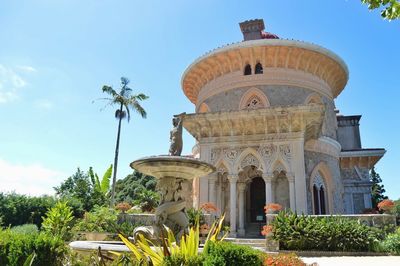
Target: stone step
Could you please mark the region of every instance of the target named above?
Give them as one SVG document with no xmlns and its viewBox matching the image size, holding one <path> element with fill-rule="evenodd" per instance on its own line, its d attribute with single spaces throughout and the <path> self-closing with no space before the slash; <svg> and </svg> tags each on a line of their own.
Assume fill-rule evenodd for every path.
<svg viewBox="0 0 400 266">
<path fill-rule="evenodd" d="M 228 243 L 229 242 L 240 245 L 249 246 L 255 248 L 265 248 L 265 239 L 247 238 L 227 238 L 225 239 Z"/>
</svg>

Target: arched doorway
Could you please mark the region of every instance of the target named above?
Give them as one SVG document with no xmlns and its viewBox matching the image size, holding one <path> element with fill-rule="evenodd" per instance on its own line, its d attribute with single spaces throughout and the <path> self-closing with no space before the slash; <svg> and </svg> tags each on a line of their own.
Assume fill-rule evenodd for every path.
<svg viewBox="0 0 400 266">
<path fill-rule="evenodd" d="M 260 177 L 254 177 L 250 185 L 250 222 L 265 222 L 266 220 L 265 214 L 264 212 L 264 208 L 266 200 L 265 189 L 265 184 L 264 180 Z"/>
</svg>

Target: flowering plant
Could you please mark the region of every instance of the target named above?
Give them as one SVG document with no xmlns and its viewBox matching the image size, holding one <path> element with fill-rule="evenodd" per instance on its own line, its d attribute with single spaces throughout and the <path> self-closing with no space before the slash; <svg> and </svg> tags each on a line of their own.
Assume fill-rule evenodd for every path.
<svg viewBox="0 0 400 266">
<path fill-rule="evenodd" d="M 278 211 L 282 209 L 282 206 L 280 204 L 274 203 L 269 203 L 271 204 L 267 204 L 264 208 L 266 214 L 272 213 L 276 211 Z"/>
<path fill-rule="evenodd" d="M 129 203 L 125 202 L 121 202 L 117 204 L 115 208 L 118 210 L 119 210 L 123 213 L 127 212 L 126 211 L 131 209 L 131 205 Z"/>
<path fill-rule="evenodd" d="M 276 255 L 272 254 L 268 254 L 265 259 L 264 261 L 264 265 L 267 266 L 283 266 L 287 265 L 294 266 L 301 266 L 306 265 L 297 255 L 292 253 L 290 254 L 281 254 L 283 253 Z"/>
<path fill-rule="evenodd" d="M 202 204 L 200 208 L 201 209 L 205 211 L 206 212 L 217 212 L 218 209 L 217 208 L 214 204 L 210 202 L 205 202 L 207 203 Z"/>
<path fill-rule="evenodd" d="M 377 206 L 379 210 L 386 212 L 390 212 L 395 206 L 394 202 L 393 201 L 388 199 L 385 199 L 380 202 L 379 202 Z"/>
<path fill-rule="evenodd" d="M 263 226 L 263 231 L 262 229 L 261 233 L 263 236 L 267 236 L 268 234 L 272 232 L 273 228 L 273 226 L 271 225 L 267 225 Z"/>
</svg>

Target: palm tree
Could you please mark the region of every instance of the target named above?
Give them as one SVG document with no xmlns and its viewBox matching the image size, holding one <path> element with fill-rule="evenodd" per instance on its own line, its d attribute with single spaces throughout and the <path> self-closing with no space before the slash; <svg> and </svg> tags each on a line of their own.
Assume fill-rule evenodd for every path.
<svg viewBox="0 0 400 266">
<path fill-rule="evenodd" d="M 130 119 L 130 110 L 131 108 L 139 114 L 140 114 L 142 118 L 146 118 L 147 114 L 143 107 L 141 106 L 139 102 L 148 98 L 145 94 L 140 93 L 135 95 L 131 95 L 132 89 L 128 87 L 129 80 L 125 77 L 121 77 L 121 87 L 119 92 L 117 92 L 110 86 L 104 85 L 102 88 L 103 93 L 106 93 L 112 97 L 102 99 L 109 101 L 106 106 L 111 105 L 116 105 L 119 107 L 115 112 L 115 118 L 118 119 L 118 127 L 116 144 L 114 162 L 114 167 L 112 184 L 111 197 L 111 206 L 114 206 L 115 202 L 115 190 L 117 171 L 119 149 L 121 126 L 121 121 L 126 117 L 129 123 Z"/>
</svg>

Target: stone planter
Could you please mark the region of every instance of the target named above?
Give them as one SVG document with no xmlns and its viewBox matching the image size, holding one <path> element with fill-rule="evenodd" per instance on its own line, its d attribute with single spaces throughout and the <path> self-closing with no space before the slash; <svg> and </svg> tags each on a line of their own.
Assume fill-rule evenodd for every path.
<svg viewBox="0 0 400 266">
<path fill-rule="evenodd" d="M 82 232 L 81 234 L 85 236 L 86 240 L 91 241 L 103 241 L 107 238 L 108 234 L 109 233 L 103 232 Z"/>
</svg>

